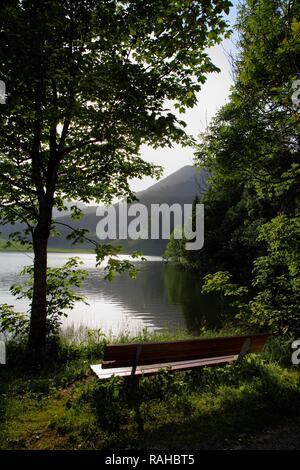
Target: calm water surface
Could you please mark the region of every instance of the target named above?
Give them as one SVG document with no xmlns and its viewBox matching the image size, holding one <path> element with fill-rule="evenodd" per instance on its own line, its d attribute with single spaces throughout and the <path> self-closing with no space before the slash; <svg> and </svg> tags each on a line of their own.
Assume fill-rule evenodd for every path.
<svg viewBox="0 0 300 470">
<path fill-rule="evenodd" d="M 77 254 L 85 262 L 83 267 L 90 274 L 79 291 L 84 294 L 89 305 L 78 303 L 63 321 L 63 326 L 77 328 L 82 325 L 91 328 L 101 328 L 106 333 L 116 335 L 122 331 L 127 330 L 130 334 L 134 334 L 144 328 L 151 330 L 159 330 L 166 327 L 171 330 L 186 329 L 192 333 L 197 332 L 202 325 L 211 328 L 219 325 L 219 306 L 218 299 L 212 296 L 204 296 L 200 294 L 200 278 L 193 274 L 184 272 L 173 266 L 164 264 L 159 257 L 148 257 L 146 261 L 136 263 L 140 271 L 136 280 L 132 280 L 126 275 L 119 275 L 111 282 L 104 280 L 104 268 L 95 268 L 95 256 L 91 254 Z M 33 258 L 31 254 L 6 252 L 0 254 L 0 303 L 7 303 L 14 306 L 20 311 L 26 311 L 28 304 L 23 300 L 17 300 L 10 294 L 9 289 L 14 282 L 20 282 L 20 271 L 23 266 L 32 264 Z M 49 266 L 59 266 L 65 263 L 75 253 L 49 253 Z"/>
</svg>

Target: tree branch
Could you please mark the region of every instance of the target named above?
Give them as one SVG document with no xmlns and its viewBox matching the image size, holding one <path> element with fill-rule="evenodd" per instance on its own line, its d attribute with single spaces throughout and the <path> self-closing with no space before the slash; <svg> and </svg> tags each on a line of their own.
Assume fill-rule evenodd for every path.
<svg viewBox="0 0 300 470">
<path fill-rule="evenodd" d="M 57 225 L 61 225 L 66 227 L 70 229 L 71 231 L 80 230 L 82 229 L 76 229 L 68 224 L 61 222 L 53 221 L 53 223 Z M 84 235 L 82 235 L 82 239 L 83 238 L 87 241 L 94 245 L 96 248 L 98 245 L 95 241 Z"/>
</svg>

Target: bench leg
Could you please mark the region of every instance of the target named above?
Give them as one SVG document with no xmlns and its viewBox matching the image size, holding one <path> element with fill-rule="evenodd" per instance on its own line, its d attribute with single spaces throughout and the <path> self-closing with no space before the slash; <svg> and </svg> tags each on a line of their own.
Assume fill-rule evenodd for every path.
<svg viewBox="0 0 300 470">
<path fill-rule="evenodd" d="M 129 400 L 135 412 L 136 421 L 138 429 L 138 433 L 141 434 L 144 432 L 144 425 L 140 410 L 139 378 L 135 376 L 130 377 L 129 390 Z"/>
<path fill-rule="evenodd" d="M 246 354 L 251 350 L 251 338 L 246 338 L 242 346 L 238 357 L 236 362 L 239 363 L 241 363 Z"/>
</svg>

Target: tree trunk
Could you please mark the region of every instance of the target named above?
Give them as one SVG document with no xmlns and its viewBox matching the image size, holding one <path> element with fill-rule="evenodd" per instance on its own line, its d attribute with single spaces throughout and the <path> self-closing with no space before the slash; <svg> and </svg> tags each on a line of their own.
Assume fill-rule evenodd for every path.
<svg viewBox="0 0 300 470">
<path fill-rule="evenodd" d="M 33 237 L 34 261 L 34 271 L 33 294 L 31 310 L 30 328 L 28 342 L 29 349 L 33 352 L 35 357 L 39 359 L 45 354 L 46 338 L 47 306 L 47 253 L 48 241 L 50 232 L 51 216 L 52 208 L 51 211 L 45 211 L 36 227 Z"/>
</svg>

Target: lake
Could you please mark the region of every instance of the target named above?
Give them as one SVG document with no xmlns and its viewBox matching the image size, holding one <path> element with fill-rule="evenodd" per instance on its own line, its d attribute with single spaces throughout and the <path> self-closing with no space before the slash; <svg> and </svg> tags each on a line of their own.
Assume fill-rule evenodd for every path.
<svg viewBox="0 0 300 470">
<path fill-rule="evenodd" d="M 140 272 L 135 280 L 130 279 L 128 275 L 119 275 L 111 282 L 104 279 L 104 267 L 96 268 L 94 254 L 49 253 L 49 266 L 53 267 L 63 265 L 70 256 L 79 256 L 84 263 L 83 269 L 87 270 L 89 275 L 80 289 L 81 293 L 85 295 L 89 306 L 79 302 L 63 321 L 63 328 L 85 326 L 89 328 L 102 329 L 105 333 L 113 336 L 125 331 L 133 335 L 145 327 L 150 331 L 166 328 L 170 330 L 185 329 L 192 333 L 197 333 L 202 326 L 212 328 L 220 326 L 219 302 L 217 298 L 211 295 L 207 296 L 201 295 L 200 279 L 197 275 L 183 271 L 172 265 L 166 264 L 158 257 L 147 257 L 147 261 L 136 262 Z M 32 264 L 34 256 L 30 253 L 0 252 L 0 303 L 6 303 L 15 306 L 18 311 L 26 311 L 28 304 L 25 300 L 17 300 L 10 294 L 9 289 L 12 283 L 21 282 L 20 271 L 23 266 Z"/>
</svg>

